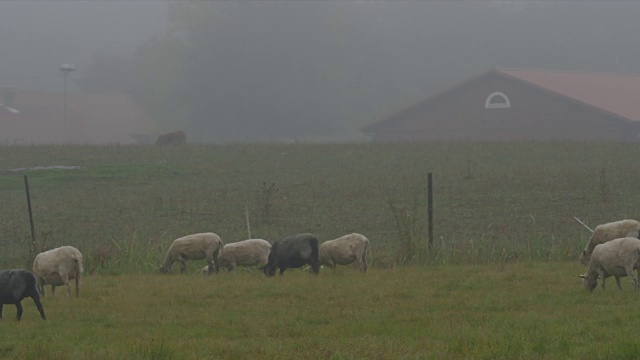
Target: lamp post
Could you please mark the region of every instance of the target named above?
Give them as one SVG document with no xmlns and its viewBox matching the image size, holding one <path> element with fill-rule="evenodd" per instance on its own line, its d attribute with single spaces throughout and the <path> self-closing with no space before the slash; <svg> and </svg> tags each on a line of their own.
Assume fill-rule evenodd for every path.
<svg viewBox="0 0 640 360">
<path fill-rule="evenodd" d="M 68 140 L 67 135 L 67 82 L 67 78 L 70 73 L 75 70 L 75 64 L 65 63 L 60 66 L 60 70 L 64 80 L 64 88 L 63 111 L 63 121 L 64 135 L 67 141 Z"/>
</svg>

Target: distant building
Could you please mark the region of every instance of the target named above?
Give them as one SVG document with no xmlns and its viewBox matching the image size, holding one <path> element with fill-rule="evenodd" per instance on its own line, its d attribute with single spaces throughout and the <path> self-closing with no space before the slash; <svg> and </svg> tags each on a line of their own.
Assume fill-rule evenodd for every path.
<svg viewBox="0 0 640 360">
<path fill-rule="evenodd" d="M 153 143 L 157 134 L 155 121 L 125 94 L 67 94 L 65 117 L 64 93 L 28 92 L 18 92 L 11 88 L 5 88 L 0 99 L 0 145 L 29 144 L 128 144 Z"/>
<path fill-rule="evenodd" d="M 599 140 L 620 141 L 640 141 L 640 75 L 630 74 L 612 74 L 495 68 L 432 96 L 421 102 L 392 114 L 361 129 L 376 141 L 505 141 L 532 140 L 547 141 L 562 140 L 585 141 Z"/>
</svg>

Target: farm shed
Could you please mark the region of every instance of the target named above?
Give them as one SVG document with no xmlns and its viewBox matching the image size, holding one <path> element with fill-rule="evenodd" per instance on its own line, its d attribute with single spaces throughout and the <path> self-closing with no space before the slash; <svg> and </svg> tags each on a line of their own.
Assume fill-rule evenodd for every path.
<svg viewBox="0 0 640 360">
<path fill-rule="evenodd" d="M 614 74 L 537 70 L 494 68 L 488 71 L 429 97 L 423 101 L 396 112 L 361 129 L 377 142 L 406 141 L 518 141 L 522 140 L 553 141 L 567 140 L 578 141 L 640 141 L 640 74 Z"/>
<path fill-rule="evenodd" d="M 151 142 L 155 141 L 156 125 L 151 117 L 125 94 L 97 94 L 75 93 L 67 94 L 65 108 L 64 93 L 38 92 L 18 92 L 11 88 L 4 88 L 0 100 L 0 145 L 31 144 L 134 144 Z"/>
</svg>

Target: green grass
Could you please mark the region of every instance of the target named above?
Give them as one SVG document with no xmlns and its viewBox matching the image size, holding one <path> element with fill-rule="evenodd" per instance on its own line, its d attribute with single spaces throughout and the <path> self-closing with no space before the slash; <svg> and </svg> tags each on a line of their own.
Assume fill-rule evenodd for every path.
<svg viewBox="0 0 640 360">
<path fill-rule="evenodd" d="M 86 270 L 81 298 L 47 297 L 42 301 L 49 320 L 41 321 L 32 302 L 25 300 L 23 321 L 15 322 L 15 307 L 6 305 L 0 327 L 0 359 L 390 359 L 639 358 L 640 347 L 634 335 L 637 298 L 626 278 L 620 293 L 611 279 L 608 290 L 588 293 L 576 276 L 586 270 L 576 260 L 590 234 L 572 218 L 575 214 L 592 225 L 625 218 L 639 218 L 640 148 L 635 144 L 593 143 L 524 143 L 510 144 L 396 144 L 187 146 L 183 148 L 67 146 L 20 146 L 0 148 L 0 268 L 30 268 L 33 259 L 23 175 L 29 178 L 38 250 L 71 244 L 83 251 Z M 302 271 L 287 271 L 283 277 L 268 278 L 253 270 L 207 277 L 196 274 L 205 261 L 188 262 L 189 275 L 160 275 L 157 270 L 172 239 L 202 230 L 217 232 L 227 243 L 247 238 L 245 212 L 249 214 L 252 236 L 270 240 L 300 232 L 313 232 L 323 241 L 354 231 L 365 234 L 372 243 L 371 267 L 367 275 L 347 267 L 313 276 Z M 434 177 L 434 246 L 432 254 L 426 252 L 427 214 L 426 183 L 428 171 Z M 77 164 L 78 170 L 11 171 L 16 168 Z"/>
<path fill-rule="evenodd" d="M 459 265 L 373 269 L 365 274 L 346 267 L 315 276 L 300 270 L 287 271 L 283 277 L 267 278 L 259 272 L 225 273 L 208 277 L 199 275 L 163 275 L 85 276 L 80 298 L 65 298 L 59 290 L 56 298 L 47 297 L 42 301 L 49 320 L 41 321 L 31 300 L 24 300 L 25 313 L 21 322 L 16 322 L 14 306 L 5 306 L 4 319 L 0 324 L 0 353 L 3 359 L 238 359 L 253 358 L 276 359 L 347 359 L 538 358 L 639 358 L 640 350 L 633 336 L 636 325 L 637 296 L 625 280 L 622 293 L 614 287 L 589 293 L 582 287 L 577 275 L 585 269 L 575 262 L 527 262 L 523 263 L 463 266 Z"/>
</svg>

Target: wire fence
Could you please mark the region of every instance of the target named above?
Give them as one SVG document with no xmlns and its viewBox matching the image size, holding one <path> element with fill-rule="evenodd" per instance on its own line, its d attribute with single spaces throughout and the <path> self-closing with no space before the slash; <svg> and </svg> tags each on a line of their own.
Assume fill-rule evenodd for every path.
<svg viewBox="0 0 640 360">
<path fill-rule="evenodd" d="M 321 147 L 247 148 L 187 148 L 173 154 L 144 149 L 136 162 L 153 161 L 152 165 L 141 166 L 119 165 L 127 171 L 121 174 L 111 165 L 73 175 L 42 175 L 30 181 L 35 233 L 41 249 L 70 244 L 81 248 L 89 263 L 88 270 L 119 263 L 149 271 L 158 266 L 172 239 L 191 233 L 210 231 L 217 233 L 228 243 L 252 237 L 271 241 L 292 234 L 306 232 L 314 233 L 322 241 L 357 232 L 367 236 L 372 244 L 373 266 L 386 267 L 403 264 L 462 263 L 534 259 L 575 261 L 590 235 L 589 231 L 575 220 L 576 215 L 592 228 L 599 224 L 628 218 L 639 219 L 640 203 L 636 195 L 640 176 L 635 160 L 638 151 L 630 145 L 592 150 L 585 144 L 521 145 L 516 155 L 508 145 L 494 145 L 469 149 L 445 144 L 438 147 L 419 146 L 393 147 L 346 146 L 327 149 Z M 0 262 L 3 267 L 15 267 L 18 259 L 28 266 L 31 257 L 24 252 L 30 236 L 28 212 L 22 179 L 13 174 L 0 177 Z M 428 250 L 428 173 L 433 173 L 433 250 Z M 107 150 L 129 157 L 130 149 L 113 148 L 91 155 L 110 161 Z M 239 150 L 249 154 L 237 161 Z"/>
</svg>

